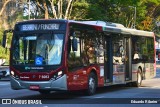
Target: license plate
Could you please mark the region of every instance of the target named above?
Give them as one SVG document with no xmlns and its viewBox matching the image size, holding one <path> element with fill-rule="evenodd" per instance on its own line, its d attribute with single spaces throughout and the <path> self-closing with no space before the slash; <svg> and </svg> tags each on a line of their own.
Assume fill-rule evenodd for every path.
<svg viewBox="0 0 160 107">
<path fill-rule="evenodd" d="M 37 90 L 41 88 L 37 85 L 30 85 L 29 89 L 30 88 L 32 90 Z"/>
</svg>

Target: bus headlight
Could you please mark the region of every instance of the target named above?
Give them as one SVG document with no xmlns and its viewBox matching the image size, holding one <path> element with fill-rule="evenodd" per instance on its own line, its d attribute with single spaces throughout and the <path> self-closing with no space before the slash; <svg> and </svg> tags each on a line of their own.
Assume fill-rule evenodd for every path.
<svg viewBox="0 0 160 107">
<path fill-rule="evenodd" d="M 10 73 L 12 77 L 16 78 L 14 79 L 19 79 L 18 75 L 15 75 L 17 74 L 13 71 L 10 72 Z"/>
<path fill-rule="evenodd" d="M 14 76 L 15 72 L 14 74 L 14 71 L 11 71 L 11 75 Z"/>
<path fill-rule="evenodd" d="M 63 73 L 64 72 L 60 71 L 58 72 L 58 76 L 62 75 Z"/>
<path fill-rule="evenodd" d="M 59 71 L 52 76 L 54 77 L 50 79 L 55 80 L 56 80 L 63 76 L 64 72 L 63 71 Z"/>
</svg>

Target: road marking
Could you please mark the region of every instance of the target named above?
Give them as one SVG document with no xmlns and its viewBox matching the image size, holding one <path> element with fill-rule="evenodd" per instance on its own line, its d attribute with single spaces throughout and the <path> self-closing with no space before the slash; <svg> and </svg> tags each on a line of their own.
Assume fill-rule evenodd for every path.
<svg viewBox="0 0 160 107">
<path fill-rule="evenodd" d="M 98 96 L 96 97 L 92 97 L 95 98 L 104 98 L 104 96 Z"/>
<path fill-rule="evenodd" d="M 9 85 L 11 83 L 6 83 L 4 84 L 0 84 L 1 85 Z"/>
<path fill-rule="evenodd" d="M 94 96 L 96 97 L 88 98 L 84 98 L 83 102 L 83 104 L 85 100 L 86 101 L 92 100 L 98 98 L 96 99 L 100 98 L 98 99 L 102 98 L 106 98 L 103 96 Z"/>
</svg>

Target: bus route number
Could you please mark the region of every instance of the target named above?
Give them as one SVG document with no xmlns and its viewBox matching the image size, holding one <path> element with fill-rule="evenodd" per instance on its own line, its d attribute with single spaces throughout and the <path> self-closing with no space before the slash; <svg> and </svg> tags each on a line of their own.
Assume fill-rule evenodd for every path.
<svg viewBox="0 0 160 107">
<path fill-rule="evenodd" d="M 48 79 L 49 77 L 49 75 L 39 75 L 39 78 L 42 79 Z"/>
</svg>

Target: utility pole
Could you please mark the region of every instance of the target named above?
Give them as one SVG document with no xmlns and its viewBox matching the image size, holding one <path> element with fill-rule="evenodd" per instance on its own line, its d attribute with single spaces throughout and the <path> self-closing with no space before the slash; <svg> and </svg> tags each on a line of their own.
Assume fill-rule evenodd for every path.
<svg viewBox="0 0 160 107">
<path fill-rule="evenodd" d="M 135 30 L 136 26 L 136 15 L 137 13 L 136 6 L 129 6 L 129 7 L 134 9 L 134 27 L 133 27 Z"/>
<path fill-rule="evenodd" d="M 135 14 L 134 15 L 134 30 L 136 26 L 136 5 L 134 8 L 135 13 L 134 11 Z"/>
<path fill-rule="evenodd" d="M 28 2 L 28 20 L 30 20 L 30 0 Z"/>
</svg>

